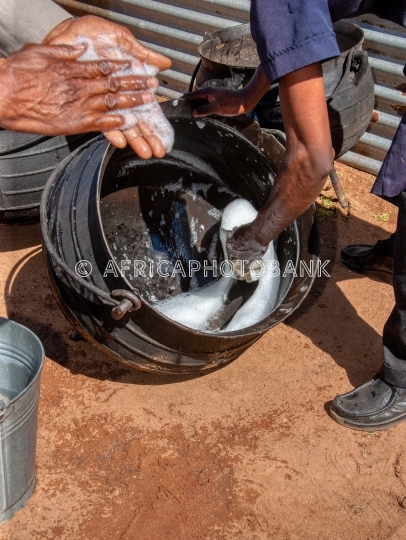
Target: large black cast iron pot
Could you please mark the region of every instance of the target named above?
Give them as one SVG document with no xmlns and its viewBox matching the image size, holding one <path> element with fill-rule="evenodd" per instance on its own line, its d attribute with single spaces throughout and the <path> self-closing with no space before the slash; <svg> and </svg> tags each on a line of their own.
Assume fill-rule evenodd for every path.
<svg viewBox="0 0 406 540">
<path fill-rule="evenodd" d="M 269 195 L 275 173 L 283 154 L 283 148 L 273 136 L 264 134 L 247 116 L 222 121 L 216 118 L 196 120 L 191 117 L 189 103 L 179 102 L 178 107 L 166 102 L 163 107 L 175 130 L 175 147 L 164 159 L 140 160 L 130 149 L 116 150 L 103 137 L 87 143 L 66 158 L 50 178 L 44 190 L 41 206 L 41 220 L 46 260 L 52 287 L 61 308 L 67 318 L 84 337 L 108 355 L 142 370 L 178 373 L 213 369 L 236 358 L 265 332 L 286 318 L 301 302 L 309 290 L 314 276 L 295 277 L 290 271 L 281 280 L 276 309 L 266 319 L 244 330 L 219 334 L 199 332 L 175 323 L 154 309 L 154 301 L 190 290 L 190 277 L 175 272 L 166 277 L 135 272 L 132 261 L 166 260 L 169 271 L 179 260 L 186 267 L 189 260 L 221 260 L 220 245 L 216 240 L 219 228 L 220 211 L 236 197 L 247 198 L 258 209 Z M 313 206 L 279 236 L 277 249 L 281 270 L 291 261 L 299 274 L 299 259 L 309 267 L 318 262 L 318 238 L 315 220 L 315 210 Z M 195 274 L 200 286 L 216 278 L 202 271 Z"/>
<path fill-rule="evenodd" d="M 371 69 L 368 63 L 367 52 L 362 50 L 364 32 L 358 25 L 341 20 L 333 25 L 339 47 L 341 52 L 340 56 L 322 62 L 325 91 L 333 146 L 338 158 L 356 144 L 369 125 L 374 107 L 374 84 Z M 198 49 L 201 59 L 192 78 L 190 88 L 201 88 L 207 86 L 237 89 L 246 85 L 254 73 L 259 61 L 255 43 L 251 37 L 249 24 L 243 24 L 213 33 L 206 33 Z M 283 125 L 279 97 L 279 84 L 274 84 L 271 89 L 262 99 L 252 113 L 262 127 L 283 130 Z"/>
</svg>

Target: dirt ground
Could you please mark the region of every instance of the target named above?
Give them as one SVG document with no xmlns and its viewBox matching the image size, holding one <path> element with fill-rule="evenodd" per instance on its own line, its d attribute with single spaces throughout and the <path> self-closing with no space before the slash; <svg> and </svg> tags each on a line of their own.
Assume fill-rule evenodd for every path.
<svg viewBox="0 0 406 540">
<path fill-rule="evenodd" d="M 346 539 L 391 540 L 406 538 L 406 424 L 385 432 L 367 433 L 352 431 L 336 424 L 326 412 L 333 397 L 374 376 L 381 363 L 381 330 L 393 304 L 392 287 L 350 272 L 338 262 L 340 249 L 350 242 L 373 243 L 395 229 L 396 215 L 395 208 L 368 193 L 374 177 L 338 164 L 339 175 L 351 204 L 348 212 L 338 208 L 331 191 L 324 191 L 319 203 L 321 220 L 322 260 L 329 260 L 330 278 L 317 279 L 307 299 L 293 316 L 273 329 L 234 362 L 214 372 L 200 376 L 162 376 L 133 371 L 103 355 L 85 341 L 70 341 L 71 329 L 52 296 L 42 261 L 39 224 L 0 224 L 0 314 L 20 322 L 36 332 L 44 344 L 46 360 L 42 375 L 37 454 L 37 486 L 26 507 L 0 527 L 0 540 L 102 539 L 115 540 L 235 540 Z"/>
</svg>

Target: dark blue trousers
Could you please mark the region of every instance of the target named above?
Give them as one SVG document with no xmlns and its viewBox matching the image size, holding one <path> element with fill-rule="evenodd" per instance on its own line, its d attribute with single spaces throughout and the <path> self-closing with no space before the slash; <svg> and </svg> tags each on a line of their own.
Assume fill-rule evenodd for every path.
<svg viewBox="0 0 406 540">
<path fill-rule="evenodd" d="M 402 191 L 393 201 L 399 208 L 397 224 L 397 228 L 394 241 L 393 284 L 395 299 L 395 305 L 384 327 L 383 334 L 383 341 L 384 363 L 382 367 L 381 375 L 384 380 L 399 387 L 406 388 L 406 191 Z"/>
</svg>

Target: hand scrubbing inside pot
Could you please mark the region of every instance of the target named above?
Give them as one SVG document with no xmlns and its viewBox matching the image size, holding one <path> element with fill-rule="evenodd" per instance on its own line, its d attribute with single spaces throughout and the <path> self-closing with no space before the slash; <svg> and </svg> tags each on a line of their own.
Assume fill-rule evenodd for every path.
<svg viewBox="0 0 406 540">
<path fill-rule="evenodd" d="M 257 212 L 249 202 L 243 199 L 237 199 L 228 205 L 223 212 L 220 231 L 220 238 L 224 254 L 226 260 L 230 260 L 227 248 L 227 241 L 238 228 L 244 225 L 251 223 L 257 216 Z M 263 270 L 263 263 L 261 260 L 255 261 L 248 265 L 248 261 L 239 261 L 229 262 L 234 271 L 235 277 L 248 282 L 257 281 Z"/>
<path fill-rule="evenodd" d="M 276 303 L 280 281 L 279 271 L 275 272 L 275 266 L 278 261 L 273 241 L 271 242 L 261 260 L 251 263 L 246 270 L 244 266 L 244 261 L 239 261 L 232 264 L 235 273 L 240 279 L 244 279 L 249 282 L 259 281 L 255 291 L 236 313 L 225 329 L 229 331 L 238 330 L 252 325 L 262 320 L 272 312 Z M 257 212 L 249 202 L 243 199 L 237 199 L 228 205 L 224 210 L 221 225 L 220 233 L 225 257 L 229 259 L 225 240 L 239 227 L 252 222 L 257 217 Z"/>
<path fill-rule="evenodd" d="M 220 331 L 224 332 L 238 330 L 251 326 L 267 317 L 274 309 L 278 293 L 280 281 L 279 272 L 273 272 L 277 258 L 272 241 L 261 261 L 261 275 L 251 276 L 258 281 L 253 292 L 251 283 L 242 284 L 237 287 L 237 281 L 234 275 L 224 275 L 217 281 L 199 289 L 190 291 L 156 303 L 154 307 L 168 318 L 186 326 L 204 332 Z M 226 244 L 227 237 L 238 227 L 251 222 L 255 219 L 257 212 L 249 202 L 242 199 L 238 199 L 229 204 L 223 212 L 220 234 L 225 260 L 228 260 Z M 238 290 L 239 299 L 232 292 Z M 245 286 L 247 294 L 242 290 Z M 235 307 L 230 311 L 231 304 Z"/>
</svg>

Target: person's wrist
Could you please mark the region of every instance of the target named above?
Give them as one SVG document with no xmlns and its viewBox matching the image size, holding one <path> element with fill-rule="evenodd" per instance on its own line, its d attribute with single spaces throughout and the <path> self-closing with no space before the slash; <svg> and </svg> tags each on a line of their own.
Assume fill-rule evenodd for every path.
<svg viewBox="0 0 406 540">
<path fill-rule="evenodd" d="M 246 231 L 253 240 L 253 247 L 252 245 L 254 251 L 261 251 L 262 248 L 266 248 L 269 244 L 271 239 L 268 240 L 268 236 L 267 235 L 263 224 L 257 215 L 257 218 L 249 224 L 246 225 Z"/>
<path fill-rule="evenodd" d="M 241 101 L 245 110 L 245 113 L 247 113 L 253 109 L 257 104 L 259 100 L 260 99 L 256 100 L 256 97 L 252 91 L 250 91 L 248 87 L 245 87 L 240 90 L 239 91 Z"/>
<path fill-rule="evenodd" d="M 246 94 L 249 101 L 250 110 L 254 108 L 258 103 L 266 92 L 270 89 L 270 85 L 261 67 L 259 67 L 257 71 L 248 83 L 243 89 Z"/>
</svg>

